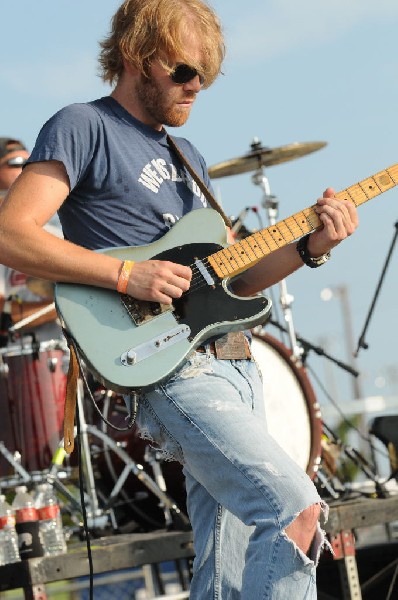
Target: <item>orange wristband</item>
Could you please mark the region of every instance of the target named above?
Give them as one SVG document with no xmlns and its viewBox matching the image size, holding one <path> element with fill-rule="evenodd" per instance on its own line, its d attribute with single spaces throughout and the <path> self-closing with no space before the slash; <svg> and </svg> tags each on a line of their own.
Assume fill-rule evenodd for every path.
<svg viewBox="0 0 398 600">
<path fill-rule="evenodd" d="M 134 261 L 124 260 L 119 276 L 117 284 L 117 290 L 119 293 L 126 294 L 130 274 L 133 267 L 135 263 Z"/>
</svg>

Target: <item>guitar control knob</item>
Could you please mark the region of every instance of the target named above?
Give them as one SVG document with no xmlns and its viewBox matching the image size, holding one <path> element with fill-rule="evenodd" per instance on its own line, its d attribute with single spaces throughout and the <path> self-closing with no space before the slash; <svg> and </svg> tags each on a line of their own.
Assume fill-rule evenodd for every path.
<svg viewBox="0 0 398 600">
<path fill-rule="evenodd" d="M 126 353 L 125 357 L 127 365 L 132 365 L 136 363 L 137 357 L 137 355 L 135 351 L 131 349 Z"/>
</svg>

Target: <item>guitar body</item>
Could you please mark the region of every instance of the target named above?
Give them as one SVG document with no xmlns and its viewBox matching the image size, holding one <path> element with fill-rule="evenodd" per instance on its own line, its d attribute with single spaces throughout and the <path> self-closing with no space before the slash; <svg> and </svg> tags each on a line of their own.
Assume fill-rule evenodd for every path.
<svg viewBox="0 0 398 600">
<path fill-rule="evenodd" d="M 115 291 L 89 286 L 60 283 L 55 286 L 55 304 L 63 325 L 75 341 L 89 369 L 106 387 L 122 393 L 137 389 L 149 388 L 168 378 L 183 364 L 190 353 L 209 338 L 232 331 L 244 330 L 265 322 L 271 309 L 271 302 L 263 296 L 241 298 L 232 294 L 228 289 L 228 280 L 215 277 L 211 282 L 196 265 L 189 293 L 173 303 L 172 309 L 157 304 L 133 301 L 134 307 L 121 301 L 126 298 Z M 125 260 L 142 261 L 152 259 L 168 260 L 190 266 L 198 261 L 204 265 L 208 256 L 228 246 L 226 238 L 226 229 L 220 216 L 214 211 L 204 209 L 191 212 L 181 219 L 163 238 L 147 246 L 110 248 L 98 251 Z"/>
</svg>

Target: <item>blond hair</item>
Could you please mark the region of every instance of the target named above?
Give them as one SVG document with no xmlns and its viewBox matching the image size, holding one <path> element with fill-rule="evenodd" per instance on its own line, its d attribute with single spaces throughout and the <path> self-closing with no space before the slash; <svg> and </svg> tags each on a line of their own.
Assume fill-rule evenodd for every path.
<svg viewBox="0 0 398 600">
<path fill-rule="evenodd" d="M 99 59 L 102 79 L 111 84 L 117 82 L 123 71 L 123 59 L 131 63 L 145 76 L 149 76 L 149 70 L 153 60 L 160 60 L 164 67 L 172 69 L 167 63 L 167 59 L 177 58 L 182 62 L 186 62 L 204 75 L 205 79 L 204 87 L 209 87 L 220 73 L 221 65 L 225 55 L 225 46 L 219 19 L 207 3 L 201 0 L 125 0 L 113 17 L 110 34 L 100 43 L 101 49 Z M 187 34 L 193 35 L 200 41 L 203 56 L 200 63 L 193 61 L 184 41 Z"/>
</svg>

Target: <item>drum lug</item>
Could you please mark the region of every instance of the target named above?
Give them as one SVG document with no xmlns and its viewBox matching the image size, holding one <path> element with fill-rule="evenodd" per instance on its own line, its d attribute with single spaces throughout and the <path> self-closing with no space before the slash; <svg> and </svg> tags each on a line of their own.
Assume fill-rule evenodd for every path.
<svg viewBox="0 0 398 600">
<path fill-rule="evenodd" d="M 2 361 L 0 363 L 0 377 L 7 377 L 9 372 L 9 368 L 8 364 Z"/>
<path fill-rule="evenodd" d="M 52 373 L 53 373 L 56 371 L 56 367 L 58 363 L 58 359 L 55 357 L 50 357 L 47 362 L 49 371 Z"/>
</svg>

